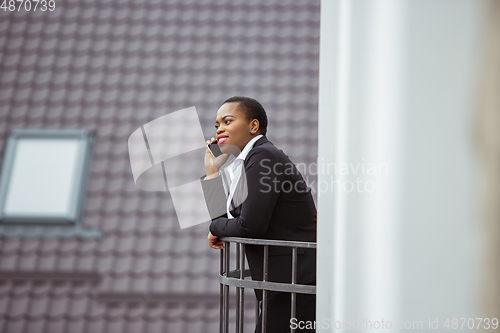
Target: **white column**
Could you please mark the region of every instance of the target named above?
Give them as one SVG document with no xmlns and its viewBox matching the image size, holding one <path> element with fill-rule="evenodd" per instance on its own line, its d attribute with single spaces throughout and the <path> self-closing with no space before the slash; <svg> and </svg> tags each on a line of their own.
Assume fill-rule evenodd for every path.
<svg viewBox="0 0 500 333">
<path fill-rule="evenodd" d="M 347 161 L 348 137 L 348 128 L 350 48 L 350 31 L 351 5 L 349 0 L 338 1 L 322 1 L 321 8 L 321 28 L 319 94 L 318 185 L 318 239 L 317 260 L 318 264 L 317 287 L 318 292 L 316 320 L 320 322 L 334 318 L 342 317 L 345 304 L 345 251 L 346 197 L 345 193 L 335 193 L 321 188 L 319 183 L 330 184 L 331 176 L 321 171 L 321 166 L 337 161 Z M 342 180 L 342 175 L 335 175 Z"/>
<path fill-rule="evenodd" d="M 471 148 L 474 141 L 471 122 L 475 89 L 475 74 L 482 1 L 471 0 L 321 0 L 318 187 L 318 276 L 317 319 L 321 332 L 353 331 L 352 325 L 343 330 L 333 326 L 338 319 L 343 325 L 355 323 L 358 330 L 367 331 L 389 320 L 395 330 L 400 321 L 421 322 L 428 331 L 428 319 L 439 319 L 439 330 L 446 330 L 443 326 L 446 317 L 476 314 L 476 294 L 479 278 L 473 270 L 481 255 L 479 244 L 480 227 L 475 219 L 476 156 Z M 323 330 L 326 322 L 331 326 Z"/>
</svg>

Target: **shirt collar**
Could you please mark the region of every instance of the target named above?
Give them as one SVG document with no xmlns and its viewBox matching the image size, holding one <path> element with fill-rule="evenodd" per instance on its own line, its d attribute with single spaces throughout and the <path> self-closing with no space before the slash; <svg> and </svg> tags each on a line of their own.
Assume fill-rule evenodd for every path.
<svg viewBox="0 0 500 333">
<path fill-rule="evenodd" d="M 262 137 L 263 135 L 261 134 L 259 135 L 258 135 L 252 139 L 247 143 L 242 151 L 236 158 L 236 160 L 240 159 L 244 161 L 249 152 L 253 147 L 256 141 Z"/>
</svg>

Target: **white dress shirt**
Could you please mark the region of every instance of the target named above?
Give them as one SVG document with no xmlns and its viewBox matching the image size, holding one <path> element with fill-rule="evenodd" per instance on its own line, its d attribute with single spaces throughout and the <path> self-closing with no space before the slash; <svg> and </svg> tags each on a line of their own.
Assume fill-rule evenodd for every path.
<svg viewBox="0 0 500 333">
<path fill-rule="evenodd" d="M 231 201 L 233 197 L 235 189 L 241 176 L 241 172 L 243 167 L 243 163 L 250 150 L 252 149 L 256 141 L 264 135 L 260 134 L 255 137 L 248 142 L 240 153 L 225 169 L 225 173 L 229 175 L 230 181 L 230 185 L 229 192 L 224 181 L 223 184 L 226 190 L 226 194 L 228 192 L 226 207 L 226 211 L 228 218 L 235 218 L 230 214 Z M 219 175 L 222 175 L 220 169 L 219 171 Z M 203 179 L 206 180 L 207 176 Z"/>
</svg>

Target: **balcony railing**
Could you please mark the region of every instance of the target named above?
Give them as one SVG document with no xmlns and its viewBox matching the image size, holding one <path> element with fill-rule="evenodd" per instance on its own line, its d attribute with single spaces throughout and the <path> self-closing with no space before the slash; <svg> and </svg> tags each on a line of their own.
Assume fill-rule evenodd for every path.
<svg viewBox="0 0 500 333">
<path fill-rule="evenodd" d="M 229 333 L 229 287 L 232 286 L 236 287 L 236 333 L 243 333 L 244 315 L 244 289 L 246 288 L 263 290 L 262 305 L 262 333 L 266 333 L 267 309 L 267 295 L 268 291 L 288 292 L 291 293 L 291 319 L 296 317 L 296 293 L 311 294 L 316 294 L 316 286 L 297 284 L 297 248 L 316 248 L 316 243 L 312 242 L 290 241 L 258 239 L 230 237 L 223 237 L 224 248 L 220 252 L 220 273 L 219 277 L 220 285 L 220 333 Z M 280 246 L 292 248 L 292 276 L 290 284 L 273 282 L 268 281 L 268 264 L 269 246 Z M 264 245 L 263 272 L 263 281 L 244 280 L 250 275 L 250 271 L 245 268 L 245 244 L 260 245 Z M 230 247 L 231 243 L 236 243 L 236 269 L 230 270 Z M 258 322 L 259 314 L 259 304 L 257 301 L 256 310 L 256 322 Z M 290 332 L 295 332 L 295 329 L 291 328 Z"/>
</svg>

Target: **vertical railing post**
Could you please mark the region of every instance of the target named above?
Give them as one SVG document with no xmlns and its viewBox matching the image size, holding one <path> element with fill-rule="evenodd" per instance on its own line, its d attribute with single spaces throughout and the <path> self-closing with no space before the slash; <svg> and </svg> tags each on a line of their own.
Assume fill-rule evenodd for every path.
<svg viewBox="0 0 500 333">
<path fill-rule="evenodd" d="M 239 305 L 239 310 L 238 314 L 239 320 L 237 319 L 238 322 L 237 333 L 244 333 L 244 298 L 244 288 L 240 288 L 239 291 L 239 299 L 238 297 Z M 239 257 L 238 259 L 240 263 L 240 280 L 242 280 L 246 277 L 244 276 L 245 270 L 245 244 L 238 244 L 241 249 L 239 252 Z"/>
<path fill-rule="evenodd" d="M 263 289 L 262 310 L 262 333 L 266 333 L 267 311 L 267 296 L 268 290 L 264 289 Z M 268 257 L 269 247 L 268 245 L 264 245 L 264 251 L 263 274 L 263 281 L 267 281 L 268 279 Z"/>
<path fill-rule="evenodd" d="M 229 333 L 229 285 L 224 285 L 224 318 L 223 333 Z M 225 271 L 224 276 L 227 277 L 230 269 L 230 242 L 224 242 L 224 253 Z"/>
<path fill-rule="evenodd" d="M 240 328 L 240 292 L 241 288 L 240 287 L 236 287 L 236 333 L 240 333 L 239 326 Z M 236 242 L 236 271 L 240 271 L 240 244 Z"/>
<path fill-rule="evenodd" d="M 240 318 L 239 314 L 240 310 L 240 287 L 236 287 L 236 333 L 240 333 L 239 330 L 239 322 Z M 240 257 L 240 248 L 239 243 L 236 243 L 236 267 L 236 271 L 240 270 L 240 260 L 239 255 Z"/>
<path fill-rule="evenodd" d="M 221 282 L 220 287 L 220 320 L 219 333 L 223 333 L 224 319 L 223 315 L 224 315 L 223 311 L 224 305 L 224 286 Z M 224 261 L 225 255 L 224 257 L 225 251 L 226 250 L 222 249 L 220 251 L 220 275 L 223 276 L 224 274 L 225 265 Z"/>
<path fill-rule="evenodd" d="M 256 326 L 258 324 L 259 312 L 259 302 L 257 299 L 255 309 L 255 322 Z"/>
<path fill-rule="evenodd" d="M 292 250 L 292 278 L 291 283 L 292 285 L 296 284 L 297 280 L 297 247 L 293 247 Z M 296 316 L 296 293 L 292 291 L 291 296 L 291 318 L 295 318 Z M 289 332 L 293 333 L 297 330 L 295 330 L 292 325 Z"/>
</svg>

